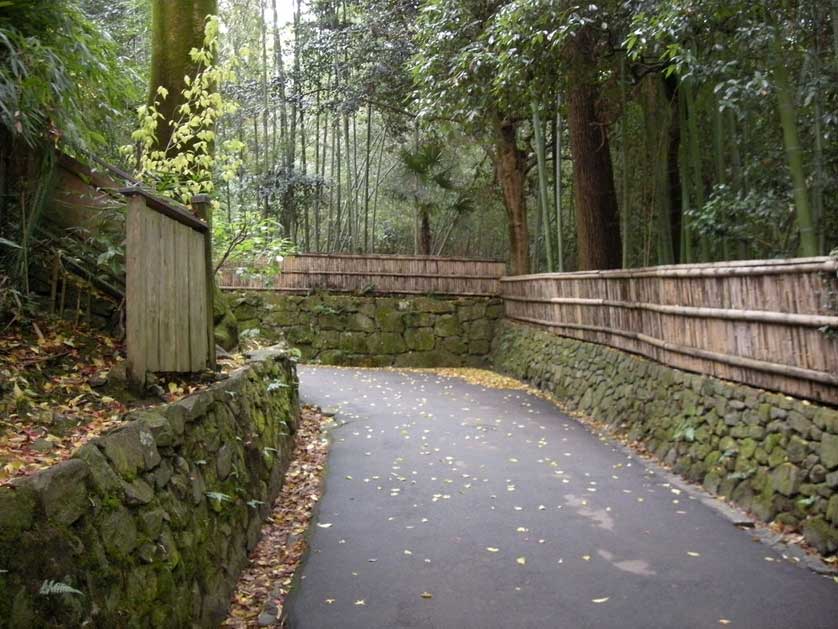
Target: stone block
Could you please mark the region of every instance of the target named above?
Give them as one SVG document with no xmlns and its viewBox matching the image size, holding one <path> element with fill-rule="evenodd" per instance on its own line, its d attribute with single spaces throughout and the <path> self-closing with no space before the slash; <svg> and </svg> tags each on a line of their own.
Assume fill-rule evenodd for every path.
<svg viewBox="0 0 838 629">
<path fill-rule="evenodd" d="M 340 338 L 337 349 L 339 349 L 348 354 L 365 354 L 368 350 L 368 337 L 366 334 L 358 332 L 344 332 L 340 334 Z"/>
<path fill-rule="evenodd" d="M 87 443 L 74 453 L 74 458 L 84 461 L 88 467 L 91 483 L 94 489 L 99 495 L 104 496 L 122 492 L 122 482 L 120 478 L 111 467 L 105 457 L 97 446 L 92 443 Z"/>
<path fill-rule="evenodd" d="M 35 492 L 41 509 L 48 519 L 60 525 L 69 525 L 76 521 L 91 507 L 88 497 L 87 487 L 85 482 L 89 475 L 89 470 L 87 464 L 81 460 L 71 459 L 52 466 L 28 478 L 28 483 Z"/>
<path fill-rule="evenodd" d="M 37 496 L 29 481 L 15 481 L 10 485 L 0 486 L 0 541 L 6 541 L 16 539 L 24 531 L 32 526 L 35 516 L 37 504 Z"/>
<path fill-rule="evenodd" d="M 434 330 L 436 336 L 443 337 L 462 336 L 462 328 L 458 319 L 453 315 L 442 315 L 437 321 Z"/>
<path fill-rule="evenodd" d="M 128 509 L 119 505 L 116 509 L 104 515 L 100 524 L 100 534 L 105 547 L 110 555 L 118 559 L 124 559 L 136 548 L 138 536 L 136 524 Z"/>
<path fill-rule="evenodd" d="M 417 311 L 422 312 L 440 314 L 451 313 L 455 312 L 455 307 L 451 300 L 430 298 L 431 297 L 419 297 L 414 300 L 414 306 Z"/>
<path fill-rule="evenodd" d="M 378 334 L 374 334 L 368 337 L 367 342 L 367 348 L 370 354 L 399 354 L 407 350 L 404 340 L 400 334 L 392 332 L 383 332 Z"/>
<path fill-rule="evenodd" d="M 786 449 L 786 453 L 789 460 L 793 463 L 801 463 L 806 457 L 809 451 L 809 442 L 803 439 L 796 434 L 792 436 Z"/>
<path fill-rule="evenodd" d="M 381 305 L 376 308 L 375 315 L 375 320 L 378 328 L 385 332 L 394 332 L 401 333 L 404 329 L 403 313 L 393 307 L 386 305 Z"/>
<path fill-rule="evenodd" d="M 404 332 L 404 338 L 406 345 L 410 350 L 423 351 L 433 350 L 435 344 L 435 337 L 432 330 L 428 328 L 409 329 Z"/>
<path fill-rule="evenodd" d="M 838 528 L 830 526 L 824 517 L 819 516 L 804 521 L 802 528 L 805 539 L 822 554 L 829 554 L 838 551 Z"/>
<path fill-rule="evenodd" d="M 773 489 L 783 495 L 789 497 L 797 493 L 802 479 L 800 469 L 791 463 L 784 463 L 771 471 L 771 481 Z"/>
<path fill-rule="evenodd" d="M 819 451 L 821 463 L 830 470 L 838 467 L 838 435 L 823 433 L 821 439 L 820 449 Z"/>
</svg>

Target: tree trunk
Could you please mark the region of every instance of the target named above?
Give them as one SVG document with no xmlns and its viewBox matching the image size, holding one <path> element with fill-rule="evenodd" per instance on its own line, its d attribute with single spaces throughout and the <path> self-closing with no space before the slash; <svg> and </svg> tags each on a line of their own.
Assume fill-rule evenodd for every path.
<svg viewBox="0 0 838 629">
<path fill-rule="evenodd" d="M 671 264 L 675 261 L 672 244 L 670 219 L 669 170 L 667 162 L 669 154 L 670 107 L 667 102 L 665 109 L 662 105 L 661 82 L 659 75 L 651 74 L 646 77 L 644 83 L 644 120 L 646 129 L 647 151 L 647 160 L 652 177 L 652 195 L 651 206 L 654 210 L 657 223 L 658 264 Z"/>
<path fill-rule="evenodd" d="M 554 191 L 556 223 L 557 245 L 557 270 L 562 273 L 564 269 L 563 229 L 562 210 L 562 202 L 561 198 L 562 192 L 561 172 L 562 158 L 562 134 L 561 101 L 561 95 L 557 95 L 556 104 L 556 116 L 553 122 L 553 150 L 554 172 Z"/>
<path fill-rule="evenodd" d="M 545 248 L 546 266 L 548 272 L 554 272 L 552 244 L 549 215 L 548 190 L 545 143 L 543 126 L 537 107 L 533 102 L 532 107 L 534 138 L 536 148 L 539 196 L 543 226 Z"/>
<path fill-rule="evenodd" d="M 419 254 L 425 256 L 431 255 L 432 249 L 432 243 L 430 219 L 430 214 L 428 206 L 423 204 L 419 209 L 419 219 L 420 223 L 419 234 Z"/>
<path fill-rule="evenodd" d="M 793 193 L 800 239 L 800 253 L 805 257 L 818 256 L 818 240 L 813 218 L 808 192 L 797 123 L 797 112 L 795 107 L 793 90 L 782 53 L 782 48 L 777 34 L 773 68 L 779 115 L 781 123 L 788 165 L 793 185 Z"/>
<path fill-rule="evenodd" d="M 682 262 L 681 239 L 682 205 L 679 159 L 680 145 L 680 126 L 679 103 L 677 93 L 677 81 L 673 76 L 663 80 L 664 95 L 668 104 L 670 125 L 669 127 L 667 152 L 668 180 L 670 204 L 670 237 L 672 244 L 673 262 L 678 263 Z"/>
<path fill-rule="evenodd" d="M 632 243 L 629 219 L 629 199 L 627 143 L 627 113 L 628 109 L 625 70 L 625 57 L 620 57 L 620 89 L 621 115 L 619 127 L 620 135 L 620 200 L 619 209 L 622 243 L 622 267 L 627 269 L 630 265 L 630 256 Z"/>
<path fill-rule="evenodd" d="M 164 149 L 168 146 L 173 130 L 170 122 L 176 119 L 178 109 L 183 102 L 182 92 L 185 87 L 184 76 L 194 77 L 196 68 L 189 54 L 192 48 L 203 48 L 204 28 L 207 16 L 217 14 L 217 0 L 182 0 L 178 2 L 172 2 L 168 0 L 154 0 L 152 6 L 152 48 L 151 52 L 149 104 L 157 98 L 157 89 L 161 86 L 168 90 L 168 97 L 161 100 L 159 111 L 164 118 L 158 122 L 155 148 Z"/>
<path fill-rule="evenodd" d="M 574 189 L 579 263 L 579 270 L 619 268 L 621 264 L 621 246 L 619 218 L 607 130 L 596 109 L 599 92 L 597 85 L 596 69 L 591 62 L 594 52 L 589 28 L 585 27 L 571 40 L 569 53 L 572 75 L 568 90 L 568 122 L 573 160 Z"/>
<path fill-rule="evenodd" d="M 689 142 L 688 143 L 688 151 L 691 168 L 693 190 L 692 195 L 696 210 L 700 210 L 705 206 L 705 201 L 702 154 L 701 153 L 698 121 L 697 98 L 689 81 L 683 83 L 686 106 L 686 118 Z M 707 235 L 699 234 L 697 238 L 702 262 L 710 262 L 712 257 Z"/>
<path fill-rule="evenodd" d="M 493 156 L 496 176 L 502 191 L 504 204 L 507 212 L 510 247 L 510 268 L 513 275 L 525 274 L 529 272 L 529 250 L 527 216 L 525 196 L 525 175 L 526 171 L 525 154 L 517 148 L 517 125 L 509 120 L 499 120 L 496 125 L 495 148 Z"/>
</svg>

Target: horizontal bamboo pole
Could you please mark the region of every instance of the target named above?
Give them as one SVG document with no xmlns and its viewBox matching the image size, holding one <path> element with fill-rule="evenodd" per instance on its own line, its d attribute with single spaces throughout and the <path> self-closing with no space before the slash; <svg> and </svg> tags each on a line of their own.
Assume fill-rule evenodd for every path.
<svg viewBox="0 0 838 629">
<path fill-rule="evenodd" d="M 722 309 L 715 308 L 657 304 L 645 302 L 631 302 L 592 298 L 581 298 L 559 297 L 546 298 L 503 295 L 505 300 L 529 303 L 542 303 L 590 306 L 603 306 L 656 312 L 666 314 L 705 318 L 710 318 L 782 324 L 810 327 L 838 327 L 838 316 L 801 314 L 756 310 Z"/>
<path fill-rule="evenodd" d="M 435 273 L 420 273 L 398 272 L 372 271 L 350 271 L 342 270 L 338 271 L 322 270 L 283 270 L 278 277 L 290 275 L 299 275 L 303 276 L 312 275 L 355 276 L 395 277 L 402 278 L 437 278 L 441 279 L 497 281 L 499 278 L 486 275 L 447 274 Z"/>
<path fill-rule="evenodd" d="M 497 265 L 505 268 L 505 264 L 502 260 L 482 258 L 453 257 L 431 256 L 422 256 L 387 254 L 361 254 L 325 253 L 305 253 L 295 255 L 290 257 L 303 259 L 308 258 L 349 259 L 394 260 L 438 261 L 447 262 L 464 262 L 490 264 Z"/>
<path fill-rule="evenodd" d="M 694 356 L 736 367 L 752 369 L 769 373 L 811 381 L 834 386 L 838 385 L 838 375 L 819 371 L 726 354 L 718 353 L 668 342 L 640 333 L 614 329 L 606 327 L 572 323 L 561 323 L 526 317 L 506 314 L 506 318 L 510 319 L 551 328 L 559 328 L 576 329 L 620 336 L 633 339 L 665 350 L 690 356 Z M 647 356 L 644 352 L 638 352 Z"/>
<path fill-rule="evenodd" d="M 286 292 L 303 295 L 309 293 L 321 291 L 331 293 L 355 293 L 360 292 L 356 289 L 352 288 L 294 287 L 255 287 L 236 285 L 220 285 L 219 289 L 230 291 Z M 363 294 L 386 295 L 397 295 L 402 294 L 435 296 L 433 295 L 451 296 L 455 297 L 459 296 L 470 297 L 496 297 L 497 293 L 477 292 L 460 292 L 454 293 L 431 291 L 433 290 L 411 290 L 407 289 L 389 290 L 384 290 L 380 291 L 373 289 Z"/>
<path fill-rule="evenodd" d="M 838 258 L 830 257 L 819 257 L 796 260 L 768 261 L 753 261 L 752 265 L 726 263 L 710 265 L 677 265 L 626 270 L 585 271 L 568 273 L 552 273 L 509 276 L 501 278 L 501 282 L 507 283 L 546 279 L 563 280 L 598 279 L 627 279 L 653 277 L 666 278 L 690 278 L 788 274 L 838 271 Z"/>
</svg>

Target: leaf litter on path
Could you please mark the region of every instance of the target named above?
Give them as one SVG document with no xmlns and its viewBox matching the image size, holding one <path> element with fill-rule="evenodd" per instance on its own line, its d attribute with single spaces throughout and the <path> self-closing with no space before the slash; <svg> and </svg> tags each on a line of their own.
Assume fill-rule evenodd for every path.
<svg viewBox="0 0 838 629">
<path fill-rule="evenodd" d="M 310 523 L 314 508 L 322 494 L 322 479 L 328 451 L 328 441 L 324 434 L 324 428 L 331 419 L 312 407 L 304 407 L 295 437 L 292 459 L 280 494 L 274 503 L 272 513 L 263 525 L 262 536 L 251 554 L 249 566 L 242 572 L 232 598 L 228 616 L 222 626 L 239 628 L 256 626 L 256 620 L 268 603 L 274 603 L 279 618 L 294 575 L 308 546 L 304 534 Z M 355 605 L 366 605 L 362 599 Z"/>
</svg>

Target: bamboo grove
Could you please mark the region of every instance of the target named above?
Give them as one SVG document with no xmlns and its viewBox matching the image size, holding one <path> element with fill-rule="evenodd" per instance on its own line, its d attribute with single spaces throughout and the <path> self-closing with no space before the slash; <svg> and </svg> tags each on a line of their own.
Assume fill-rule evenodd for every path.
<svg viewBox="0 0 838 629">
<path fill-rule="evenodd" d="M 740 259 L 824 255 L 838 246 L 838 0 L 609 0 L 587 3 L 552 0 L 190 0 L 174 3 L 158 0 L 84 0 L 74 4 L 118 51 L 127 84 L 153 95 L 162 84 L 177 104 L 185 73 L 183 48 L 199 47 L 204 17 L 216 13 L 221 20 L 220 58 L 235 61 L 235 79 L 217 87 L 237 108 L 215 126 L 216 147 L 234 138 L 244 148 L 236 177 L 217 180 L 214 191 L 218 257 L 234 260 L 243 252 L 402 253 L 507 259 L 512 273 L 620 267 Z M 135 165 L 115 150 L 130 136 L 132 122 L 126 117 L 66 148 L 88 148 L 130 170 Z M 15 123 L 4 119 L 5 133 L 14 133 Z"/>
</svg>

